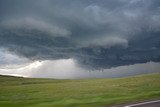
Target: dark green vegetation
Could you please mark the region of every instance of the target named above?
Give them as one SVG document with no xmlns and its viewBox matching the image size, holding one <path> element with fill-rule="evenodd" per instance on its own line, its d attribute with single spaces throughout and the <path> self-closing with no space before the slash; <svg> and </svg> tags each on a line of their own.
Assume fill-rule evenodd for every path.
<svg viewBox="0 0 160 107">
<path fill-rule="evenodd" d="M 20 78 L 4 76 L 0 76 L 0 107 L 104 107 L 123 103 L 134 102 L 142 100 L 156 99 L 160 98 L 160 74 L 151 74 L 149 75 L 145 75 L 125 78 L 113 79 L 95 79 L 73 80 L 65 80 L 43 79 L 32 79 Z"/>
</svg>

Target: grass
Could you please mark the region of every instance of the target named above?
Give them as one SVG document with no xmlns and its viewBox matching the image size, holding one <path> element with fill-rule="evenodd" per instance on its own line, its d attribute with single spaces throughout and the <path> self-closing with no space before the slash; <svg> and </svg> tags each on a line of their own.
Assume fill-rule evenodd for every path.
<svg viewBox="0 0 160 107">
<path fill-rule="evenodd" d="M 148 74 L 150 75 L 145 75 L 125 78 L 107 79 L 95 79 L 73 80 L 65 80 L 43 79 L 39 79 L 23 78 L 4 76 L 0 76 L 0 107 L 105 107 L 123 103 L 133 102 L 154 99 L 159 99 L 160 97 L 160 74 Z"/>
</svg>

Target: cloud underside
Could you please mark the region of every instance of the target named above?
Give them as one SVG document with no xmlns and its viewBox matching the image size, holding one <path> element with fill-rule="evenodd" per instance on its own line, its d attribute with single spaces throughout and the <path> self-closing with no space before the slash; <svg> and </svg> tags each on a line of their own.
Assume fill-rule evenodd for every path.
<svg viewBox="0 0 160 107">
<path fill-rule="evenodd" d="M 159 73 L 160 65 L 159 63 L 150 62 L 142 64 L 138 64 L 127 66 L 122 66 L 109 69 L 98 70 L 94 70 L 90 71 L 79 66 L 74 59 L 60 59 L 58 60 L 51 60 L 41 61 L 37 61 L 30 63 L 18 65 L 11 65 L 4 67 L 0 67 L 0 74 L 4 75 L 8 75 L 24 77 L 44 78 L 48 78 L 65 79 L 71 79 L 90 78 L 99 78 L 106 77 L 108 78 L 123 77 L 137 75 L 141 74 L 152 73 Z"/>
<path fill-rule="evenodd" d="M 0 1 L 0 65 L 8 65 L 15 63 L 17 64 L 35 61 L 55 60 L 66 59 L 72 59 L 76 60 L 76 63 L 81 66 L 85 69 L 104 69 L 114 67 L 127 65 L 139 63 L 145 63 L 150 61 L 159 62 L 160 60 L 160 1 L 158 0 L 87 0 L 25 0 L 15 0 L 14 2 L 10 0 Z M 20 56 L 23 60 L 18 59 Z M 49 64 L 52 62 L 44 62 Z M 15 53 L 12 55 L 9 53 Z"/>
<path fill-rule="evenodd" d="M 159 68 L 160 70 L 160 63 L 150 62 L 140 64 L 136 64 L 123 66 L 115 67 L 107 69 L 93 69 L 95 68 L 89 69 L 87 68 L 78 63 L 76 59 L 71 58 L 67 59 L 48 60 L 34 61 L 30 61 L 30 60 L 23 57 L 18 56 L 15 54 L 8 51 L 4 49 L 0 49 L 0 58 L 4 60 L 1 60 L 0 71 L 0 75 L 7 75 L 24 77 L 35 78 L 46 78 L 65 79 L 72 79 L 91 78 L 114 78 L 121 77 L 132 76 L 141 74 L 154 73 L 160 73 Z"/>
</svg>

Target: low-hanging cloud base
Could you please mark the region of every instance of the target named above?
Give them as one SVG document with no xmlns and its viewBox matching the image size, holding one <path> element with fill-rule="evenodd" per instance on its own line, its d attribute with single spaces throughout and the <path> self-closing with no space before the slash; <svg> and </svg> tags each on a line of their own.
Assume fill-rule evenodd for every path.
<svg viewBox="0 0 160 107">
<path fill-rule="evenodd" d="M 160 73 L 159 68 L 160 70 L 160 63 L 150 62 L 142 64 L 138 64 L 126 66 L 122 66 L 109 69 L 95 70 L 93 70 L 85 69 L 79 66 L 74 59 L 62 59 L 58 60 L 51 60 L 41 61 L 37 61 L 30 63 L 19 65 L 12 65 L 4 67 L 0 67 L 0 74 L 3 75 L 19 76 L 31 78 L 46 78 L 65 79 L 72 79 L 91 78 L 111 78 L 124 77 L 142 74 L 153 73 Z"/>
</svg>

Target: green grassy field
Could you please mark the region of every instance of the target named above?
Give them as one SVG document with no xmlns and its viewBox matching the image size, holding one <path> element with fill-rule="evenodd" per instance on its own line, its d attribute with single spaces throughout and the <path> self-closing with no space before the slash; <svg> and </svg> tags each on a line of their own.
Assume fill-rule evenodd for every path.
<svg viewBox="0 0 160 107">
<path fill-rule="evenodd" d="M 149 75 L 145 75 L 125 78 L 107 79 L 95 79 L 73 80 L 65 80 L 43 79 L 32 79 L 20 78 L 4 76 L 0 76 L 0 107 L 105 107 L 118 104 L 132 102 L 147 100 L 152 99 L 159 99 L 160 97 L 160 74 L 151 74 Z"/>
</svg>

